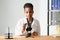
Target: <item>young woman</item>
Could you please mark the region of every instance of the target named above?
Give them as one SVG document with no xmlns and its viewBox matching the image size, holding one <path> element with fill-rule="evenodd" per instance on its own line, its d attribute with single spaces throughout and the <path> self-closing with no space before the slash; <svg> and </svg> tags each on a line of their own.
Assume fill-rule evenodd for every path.
<svg viewBox="0 0 60 40">
<path fill-rule="evenodd" d="M 33 10 L 33 5 L 31 3 L 27 3 L 25 4 L 24 5 L 24 13 L 26 17 L 19 20 L 18 24 L 17 25 L 15 31 L 15 35 L 25 35 L 26 33 L 27 23 L 28 21 L 30 25 L 31 23 L 31 29 L 32 27 L 31 34 L 34 36 L 36 36 L 40 34 L 40 28 L 39 21 L 37 19 L 33 18 L 34 11 Z"/>
</svg>

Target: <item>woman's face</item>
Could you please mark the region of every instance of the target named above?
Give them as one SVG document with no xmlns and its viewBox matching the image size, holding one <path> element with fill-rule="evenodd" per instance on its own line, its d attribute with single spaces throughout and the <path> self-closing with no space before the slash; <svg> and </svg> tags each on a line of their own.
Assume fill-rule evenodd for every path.
<svg viewBox="0 0 60 40">
<path fill-rule="evenodd" d="M 27 18 L 32 18 L 33 14 L 33 9 L 28 7 L 27 6 L 24 10 L 25 14 Z"/>
</svg>

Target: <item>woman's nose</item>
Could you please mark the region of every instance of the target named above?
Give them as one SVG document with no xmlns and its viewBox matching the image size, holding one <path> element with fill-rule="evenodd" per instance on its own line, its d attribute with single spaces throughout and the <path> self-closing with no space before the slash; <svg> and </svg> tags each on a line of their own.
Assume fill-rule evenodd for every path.
<svg viewBox="0 0 60 40">
<path fill-rule="evenodd" d="M 30 13 L 27 14 L 30 15 Z"/>
</svg>

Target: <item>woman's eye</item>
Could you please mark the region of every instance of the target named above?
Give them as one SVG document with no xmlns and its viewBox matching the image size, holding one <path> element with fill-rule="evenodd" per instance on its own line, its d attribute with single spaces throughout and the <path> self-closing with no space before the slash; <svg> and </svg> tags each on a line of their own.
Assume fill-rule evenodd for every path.
<svg viewBox="0 0 60 40">
<path fill-rule="evenodd" d="M 26 13 L 28 13 L 27 11 Z"/>
<path fill-rule="evenodd" d="M 30 13 L 31 14 L 33 12 L 27 12 L 25 13 Z"/>
</svg>

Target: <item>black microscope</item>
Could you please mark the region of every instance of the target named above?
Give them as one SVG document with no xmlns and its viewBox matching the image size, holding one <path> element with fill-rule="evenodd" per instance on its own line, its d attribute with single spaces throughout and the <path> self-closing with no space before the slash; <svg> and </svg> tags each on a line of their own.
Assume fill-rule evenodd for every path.
<svg viewBox="0 0 60 40">
<path fill-rule="evenodd" d="M 29 25 L 26 30 L 27 31 L 26 38 L 29 37 L 31 37 L 31 31 L 32 29 Z"/>
<path fill-rule="evenodd" d="M 26 29 L 27 35 L 26 33 L 26 38 L 29 37 L 33 37 L 31 31 L 32 30 L 31 23 L 30 24 L 27 18 L 27 24 L 26 22 L 27 28 Z"/>
</svg>

